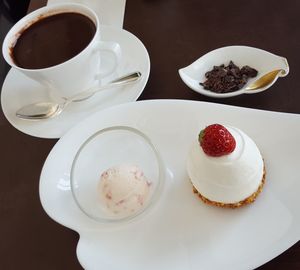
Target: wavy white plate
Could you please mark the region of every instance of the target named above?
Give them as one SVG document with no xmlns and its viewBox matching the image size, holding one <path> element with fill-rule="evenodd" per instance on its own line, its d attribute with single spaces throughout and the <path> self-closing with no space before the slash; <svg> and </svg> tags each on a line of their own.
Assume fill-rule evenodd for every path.
<svg viewBox="0 0 300 270">
<path fill-rule="evenodd" d="M 186 67 L 179 69 L 179 75 L 185 84 L 194 91 L 204 95 L 216 98 L 225 98 L 235 96 L 242 94 L 252 94 L 264 91 L 273 85 L 279 77 L 284 77 L 288 75 L 289 71 L 289 66 L 286 58 L 276 55 L 261 49 L 247 46 L 228 46 L 226 47 L 218 48 L 202 56 L 191 64 Z M 204 89 L 204 87 L 198 83 L 206 81 L 205 73 L 213 69 L 214 66 L 218 66 L 222 64 L 228 65 L 231 60 L 238 66 L 241 68 L 246 65 L 256 69 L 258 72 L 257 77 L 249 79 L 248 83 L 242 88 L 236 91 L 225 93 L 218 93 Z M 264 75 L 275 70 L 283 70 L 276 77 L 273 82 L 262 88 L 254 90 L 247 90 L 246 87 Z"/>
<path fill-rule="evenodd" d="M 76 253 L 81 264 L 86 269 L 125 270 L 161 270 L 170 269 L 174 270 L 219 269 L 252 269 L 270 260 L 290 247 L 300 239 L 300 213 L 299 208 L 300 172 L 299 168 L 300 152 L 300 115 L 270 112 L 202 102 L 173 100 L 153 100 L 120 105 L 97 112 L 73 128 L 61 138 L 50 153 L 44 165 L 40 180 L 40 198 L 45 211 L 57 222 L 78 232 L 80 237 Z M 149 136 L 160 152 L 166 166 L 166 182 L 160 199 L 153 209 L 146 215 L 130 223 L 113 226 L 100 224 L 90 219 L 81 212 L 72 198 L 69 179 L 71 163 L 78 148 L 86 138 L 97 130 L 114 125 L 126 125 L 137 128 Z M 234 210 L 217 208 L 203 204 L 193 193 L 185 168 L 187 153 L 192 142 L 197 136 L 200 129 L 207 124 L 216 122 L 238 127 L 255 140 L 265 159 L 267 172 L 266 185 L 255 203 L 246 207 Z"/>
</svg>

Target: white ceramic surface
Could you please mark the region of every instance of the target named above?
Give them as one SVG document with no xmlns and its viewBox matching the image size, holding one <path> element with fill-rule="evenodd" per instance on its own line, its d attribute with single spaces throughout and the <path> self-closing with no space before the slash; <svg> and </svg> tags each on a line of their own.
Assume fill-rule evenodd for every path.
<svg viewBox="0 0 300 270">
<path fill-rule="evenodd" d="M 27 134 L 38 137 L 47 138 L 59 138 L 69 129 L 77 123 L 92 113 L 101 109 L 122 103 L 134 101 L 139 97 L 147 82 L 150 71 L 150 60 L 147 50 L 139 39 L 127 31 L 107 26 L 102 26 L 100 30 L 101 31 L 103 40 L 114 40 L 120 44 L 122 52 L 122 58 L 118 69 L 111 75 L 102 80 L 103 84 L 119 76 L 135 71 L 140 71 L 143 77 L 139 82 L 122 87 L 114 88 L 98 93 L 92 97 L 82 102 L 70 104 L 62 114 L 55 118 L 39 121 L 28 121 L 20 119 L 15 116 L 15 112 L 20 108 L 25 105 L 36 102 L 49 100 L 48 92 L 42 88 L 40 84 L 28 78 L 18 71 L 13 69 L 10 70 L 3 84 L 1 95 L 1 103 L 4 114 L 10 123 L 19 130 Z M 109 52 L 102 54 L 102 64 L 105 69 L 113 65 L 112 58 Z"/>
<path fill-rule="evenodd" d="M 17 22 L 10 30 L 6 36 L 3 43 L 2 50 L 3 55 L 7 63 L 13 68 L 24 74 L 30 78 L 40 83 L 44 88 L 48 90 L 51 97 L 59 101 L 62 98 L 68 98 L 98 83 L 97 77 L 102 76 L 102 77 L 115 71 L 121 60 L 121 50 L 119 44 L 113 40 L 103 41 L 101 37 L 100 24 L 96 13 L 91 9 L 83 5 L 77 4 L 70 4 L 66 3 L 42 7 L 30 13 Z M 33 69 L 22 68 L 15 64 L 11 54 L 11 49 L 15 44 L 20 32 L 26 27 L 34 23 L 41 17 L 53 15 L 71 11 L 82 14 L 92 20 L 96 27 L 95 35 L 86 48 L 78 54 L 67 61 L 47 68 Z M 110 51 L 114 65 L 110 68 L 100 71 L 102 55 L 103 51 Z"/>
<path fill-rule="evenodd" d="M 80 240 L 77 247 L 77 256 L 84 269 L 97 269 L 116 270 L 123 269 L 134 270 L 173 269 L 177 270 L 216 269 L 228 269 L 232 270 L 253 269 L 277 256 L 295 243 L 300 239 L 300 223 L 299 198 L 300 181 L 299 161 L 300 146 L 297 142 L 300 135 L 300 115 L 277 113 L 202 102 L 173 100 L 155 100 L 123 104 L 96 113 L 75 127 L 59 140 L 48 156 L 42 171 L 40 181 L 40 197 L 43 208 L 57 222 L 80 233 Z M 166 182 L 160 199 L 148 214 L 130 223 L 113 226 L 105 226 L 90 219 L 79 210 L 72 198 L 70 187 L 70 168 L 76 152 L 83 141 L 97 130 L 114 125 L 124 125 L 136 128 L 145 133 L 152 141 L 160 152 L 166 167 Z M 255 203 L 239 209 L 221 209 L 204 204 L 194 195 L 185 167 L 187 155 L 191 145 L 198 133 L 200 128 L 211 123 L 221 123 L 239 128 L 249 135 L 257 144 L 265 159 L 267 172 L 266 185 Z"/>
<path fill-rule="evenodd" d="M 289 71 L 289 67 L 286 58 L 273 54 L 264 50 L 246 46 L 227 46 L 212 51 L 204 55 L 188 66 L 183 68 L 179 69 L 179 74 L 184 83 L 193 90 L 204 95 L 217 98 L 226 98 L 246 93 L 251 94 L 257 93 L 265 90 L 272 86 L 278 78 L 288 75 Z M 247 65 L 259 71 L 257 77 L 249 79 L 247 84 L 241 89 L 237 91 L 226 93 L 216 93 L 205 89 L 198 83 L 206 81 L 205 73 L 213 69 L 213 66 L 218 66 L 222 64 L 228 65 L 231 59 L 237 66 L 241 67 Z M 283 69 L 286 74 L 279 73 L 277 77 L 273 82 L 273 83 L 263 88 L 255 90 L 246 90 L 245 88 L 250 84 L 262 76 L 269 72 L 278 69 Z"/>
</svg>

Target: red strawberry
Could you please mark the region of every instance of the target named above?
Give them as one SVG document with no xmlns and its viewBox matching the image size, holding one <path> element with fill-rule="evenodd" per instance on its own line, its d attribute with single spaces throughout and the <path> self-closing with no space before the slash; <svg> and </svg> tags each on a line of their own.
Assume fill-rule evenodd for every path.
<svg viewBox="0 0 300 270">
<path fill-rule="evenodd" d="M 217 157 L 229 154 L 235 150 L 236 144 L 234 137 L 231 134 L 225 127 L 219 124 L 214 124 L 208 126 L 203 130 L 200 132 L 198 140 L 203 150 L 206 154 L 210 156 Z"/>
</svg>

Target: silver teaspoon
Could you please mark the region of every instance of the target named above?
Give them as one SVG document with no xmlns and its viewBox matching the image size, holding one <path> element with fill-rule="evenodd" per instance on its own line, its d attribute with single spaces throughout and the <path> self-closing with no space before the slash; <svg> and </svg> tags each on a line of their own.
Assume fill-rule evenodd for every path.
<svg viewBox="0 0 300 270">
<path fill-rule="evenodd" d="M 27 120 L 38 120 L 51 118 L 57 116 L 71 103 L 77 101 L 81 101 L 94 94 L 112 87 L 121 86 L 138 81 L 142 75 L 140 72 L 134 72 L 116 79 L 105 85 L 99 87 L 95 87 L 75 95 L 73 97 L 66 99 L 61 103 L 45 102 L 39 102 L 27 105 L 21 108 L 16 112 L 16 117 Z"/>
</svg>

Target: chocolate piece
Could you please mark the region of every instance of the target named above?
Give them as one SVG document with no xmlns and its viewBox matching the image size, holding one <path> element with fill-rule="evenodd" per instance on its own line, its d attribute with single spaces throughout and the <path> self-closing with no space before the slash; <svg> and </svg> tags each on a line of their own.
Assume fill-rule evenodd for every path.
<svg viewBox="0 0 300 270">
<path fill-rule="evenodd" d="M 258 72 L 254 69 L 248 66 L 243 66 L 241 69 L 232 62 L 231 60 L 228 66 L 226 66 L 223 64 L 219 66 L 214 66 L 212 70 L 205 73 L 206 81 L 200 84 L 207 90 L 218 93 L 226 93 L 236 91 L 244 87 L 250 77 L 251 78 L 256 77 Z"/>
</svg>

